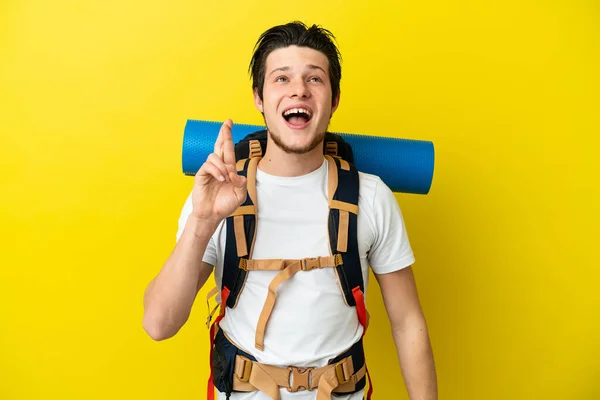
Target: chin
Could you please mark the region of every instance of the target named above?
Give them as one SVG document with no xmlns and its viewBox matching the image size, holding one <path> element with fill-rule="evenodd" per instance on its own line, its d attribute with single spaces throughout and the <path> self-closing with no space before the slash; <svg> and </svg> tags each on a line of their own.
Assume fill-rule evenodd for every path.
<svg viewBox="0 0 600 400">
<path fill-rule="evenodd" d="M 302 130 L 294 129 L 289 129 L 286 125 L 279 131 L 274 131 L 269 128 L 269 131 L 274 143 L 285 152 L 291 154 L 305 154 L 315 149 L 323 141 L 325 134 L 325 129 L 323 133 L 309 132 L 307 128 Z M 294 138 L 295 135 L 302 136 Z"/>
</svg>

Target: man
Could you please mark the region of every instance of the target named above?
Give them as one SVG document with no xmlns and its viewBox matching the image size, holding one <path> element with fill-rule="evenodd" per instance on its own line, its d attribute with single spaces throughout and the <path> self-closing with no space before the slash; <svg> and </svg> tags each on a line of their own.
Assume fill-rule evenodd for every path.
<svg viewBox="0 0 600 400">
<path fill-rule="evenodd" d="M 341 71 L 338 52 L 330 32 L 314 25 L 309 28 L 300 22 L 273 27 L 260 36 L 251 64 L 255 106 L 262 113 L 268 132 L 266 151 L 255 167 L 255 177 L 238 173 L 231 133 L 232 122 L 228 120 L 222 125 L 212 153 L 196 174 L 193 189 L 182 210 L 176 246 L 157 277 L 152 280 L 145 293 L 143 327 L 154 340 L 163 340 L 175 335 L 187 320 L 196 295 L 214 269 L 216 283 L 222 285 L 227 237 L 226 219 L 251 197 L 259 204 L 255 235 L 248 259 L 293 260 L 276 270 L 262 269 L 249 271 L 234 306 L 226 307 L 219 323 L 220 343 L 212 362 L 215 369 L 236 369 L 234 377 L 223 375 L 215 379 L 220 398 L 226 398 L 222 392 L 229 384 L 227 396 L 236 399 L 314 399 L 328 398 L 333 390 L 340 399 L 362 399 L 365 393 L 364 366 L 344 364 L 351 371 L 336 377 L 332 360 L 360 344 L 366 325 L 360 314 L 360 299 L 352 307 L 345 299 L 335 267 L 296 271 L 273 287 L 272 282 L 299 260 L 323 260 L 332 255 L 328 226 L 329 205 L 328 181 L 336 170 L 334 159 L 324 156 L 324 139 L 331 117 L 339 105 Z M 370 265 L 381 288 L 407 390 L 412 400 L 437 399 L 436 373 L 425 319 L 421 310 L 412 270 L 414 259 L 400 210 L 392 192 L 378 177 L 360 172 L 356 234 L 360 259 L 356 261 L 366 290 Z M 277 373 L 297 382 L 274 383 Z M 315 368 L 310 379 L 303 368 Z M 247 362 L 252 369 L 243 380 Z M 362 354 L 355 353 L 347 359 L 360 359 Z M 232 349 L 235 357 L 228 359 L 227 352 Z M 264 319 L 269 318 L 266 331 Z"/>
</svg>

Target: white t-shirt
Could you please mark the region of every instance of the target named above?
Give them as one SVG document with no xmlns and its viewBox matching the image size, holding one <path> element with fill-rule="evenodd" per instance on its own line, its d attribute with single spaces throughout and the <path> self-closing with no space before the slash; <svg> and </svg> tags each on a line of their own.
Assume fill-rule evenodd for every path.
<svg viewBox="0 0 600 400">
<path fill-rule="evenodd" d="M 269 284 L 279 271 L 250 271 L 236 308 L 227 310 L 220 326 L 230 339 L 239 347 L 254 356 L 259 362 L 279 366 L 327 366 L 327 361 L 345 351 L 361 337 L 363 329 L 358 320 L 356 309 L 346 305 L 334 269 L 326 268 L 309 271 L 300 271 L 278 288 L 275 305 L 269 320 L 264 339 L 264 352 L 254 348 L 256 326 L 267 295 Z M 327 192 L 328 163 L 325 158 L 322 166 L 309 174 L 296 177 L 280 177 L 267 174 L 258 168 L 256 177 L 257 187 L 258 218 L 253 259 L 295 259 L 329 255 L 327 219 L 329 214 Z M 360 185 L 357 223 L 359 251 L 366 291 L 368 283 L 368 270 L 369 264 L 375 274 L 389 273 L 411 265 L 415 261 L 399 206 L 392 192 L 377 176 L 359 172 Z M 215 279 L 220 288 L 226 239 L 225 225 L 223 221 L 213 235 L 203 258 L 205 262 L 215 266 Z M 302 391 L 291 394 L 284 387 L 281 391 L 281 399 L 314 400 L 317 392 Z M 177 238 L 181 235 L 192 206 L 190 194 L 182 210 Z M 233 393 L 230 399 L 269 400 L 267 396 L 258 392 L 248 393 Z M 363 392 L 335 398 L 342 400 L 362 400 Z M 219 394 L 219 399 L 225 399 L 224 394 Z"/>
</svg>

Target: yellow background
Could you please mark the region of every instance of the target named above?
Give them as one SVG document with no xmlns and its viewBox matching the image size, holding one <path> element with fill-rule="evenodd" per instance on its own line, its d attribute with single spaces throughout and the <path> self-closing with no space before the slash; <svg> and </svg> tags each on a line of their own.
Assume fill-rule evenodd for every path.
<svg viewBox="0 0 600 400">
<path fill-rule="evenodd" d="M 261 124 L 261 118 L 253 106 L 247 67 L 256 38 L 268 27 L 295 19 L 324 25 L 336 34 L 343 57 L 342 100 L 331 130 L 430 140 L 436 145 L 436 173 L 429 196 L 398 194 L 416 256 L 415 272 L 434 347 L 441 399 L 600 399 L 600 318 L 598 252 L 598 137 L 600 130 L 600 8 L 596 1 L 556 1 L 508 0 L 503 2 L 445 1 L 300 2 L 266 1 L 5 1 L 0 2 L 1 180 L 0 213 L 0 399 L 203 399 L 208 369 L 204 290 L 188 323 L 175 338 L 156 344 L 141 330 L 143 290 L 173 249 L 178 215 L 192 181 L 180 172 L 182 132 L 187 118 Z M 373 320 L 366 342 L 376 399 L 407 399 L 378 289 L 370 291 L 369 305 Z"/>
</svg>

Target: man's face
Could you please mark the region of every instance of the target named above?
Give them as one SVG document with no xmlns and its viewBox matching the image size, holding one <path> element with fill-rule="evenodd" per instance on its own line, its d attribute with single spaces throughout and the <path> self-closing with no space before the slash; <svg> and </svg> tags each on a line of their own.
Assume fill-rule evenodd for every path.
<svg viewBox="0 0 600 400">
<path fill-rule="evenodd" d="M 275 144 L 288 153 L 302 154 L 310 151 L 317 147 L 324 137 L 331 117 L 339 102 L 339 96 L 332 105 L 332 91 L 328 71 L 329 64 L 326 56 L 321 52 L 305 47 L 290 46 L 285 48 L 278 49 L 270 53 L 266 60 L 265 77 L 263 92 L 263 100 L 261 101 L 256 90 L 254 94 L 256 108 L 264 114 L 265 123 Z"/>
</svg>

